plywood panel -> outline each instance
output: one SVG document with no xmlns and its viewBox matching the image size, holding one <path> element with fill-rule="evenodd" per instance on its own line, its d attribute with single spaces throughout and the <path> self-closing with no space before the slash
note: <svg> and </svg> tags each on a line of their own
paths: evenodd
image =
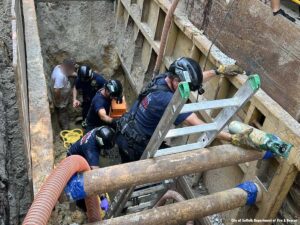
<svg viewBox="0 0 300 225">
<path fill-rule="evenodd" d="M 142 55 L 141 60 L 144 67 L 147 68 L 149 64 L 150 59 L 152 51 L 151 45 L 150 45 L 148 41 L 144 41 L 142 51 Z"/>
<path fill-rule="evenodd" d="M 166 15 L 164 11 L 163 10 L 159 8 L 159 15 L 157 24 L 157 28 L 155 33 L 155 37 L 154 40 L 156 41 L 160 41 L 161 39 L 162 32 L 165 20 Z"/>
<path fill-rule="evenodd" d="M 159 8 L 155 2 L 156 1 L 151 1 L 149 10 L 149 14 L 147 20 L 147 24 L 150 26 L 151 30 L 153 33 L 154 34 L 156 29 L 158 18 L 159 12 Z"/>
<path fill-rule="evenodd" d="M 173 58 L 178 58 L 184 56 L 188 57 L 189 56 L 190 56 L 193 45 L 192 41 L 186 37 L 186 36 L 183 32 L 179 32 L 176 41 L 175 46 L 173 53 Z"/>
<path fill-rule="evenodd" d="M 177 41 L 178 34 L 179 30 L 177 26 L 176 26 L 174 22 L 172 22 L 167 39 L 167 44 L 165 50 L 165 56 L 168 57 L 172 56 L 174 51 L 176 41 Z"/>
</svg>

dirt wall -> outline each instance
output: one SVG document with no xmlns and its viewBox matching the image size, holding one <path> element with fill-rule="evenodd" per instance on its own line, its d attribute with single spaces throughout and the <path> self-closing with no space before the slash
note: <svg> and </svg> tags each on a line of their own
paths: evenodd
<svg viewBox="0 0 300 225">
<path fill-rule="evenodd" d="M 16 90 L 16 80 L 12 65 L 12 52 L 11 29 L 11 14 L 11 2 L 8 0 L 0 0 L 0 25 L 1 29 L 0 38 L 0 117 L 0 224 L 11 225 L 20 224 L 31 202 L 31 188 L 27 176 L 27 164 L 21 124 L 19 117 L 19 102 L 17 101 Z"/>
<path fill-rule="evenodd" d="M 72 57 L 81 63 L 87 63 L 95 69 L 105 73 L 107 76 L 111 76 L 118 67 L 119 63 L 113 49 L 114 41 L 114 1 L 105 0 L 94 2 L 89 1 L 59 2 L 41 2 L 37 3 L 37 12 L 39 31 L 43 51 L 43 55 L 45 62 L 46 71 L 50 73 L 53 67 L 58 64 L 66 57 Z"/>
</svg>

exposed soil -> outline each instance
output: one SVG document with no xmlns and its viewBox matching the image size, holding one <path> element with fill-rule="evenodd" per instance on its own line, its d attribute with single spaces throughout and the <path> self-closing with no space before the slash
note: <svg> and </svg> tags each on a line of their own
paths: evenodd
<svg viewBox="0 0 300 225">
<path fill-rule="evenodd" d="M 11 29 L 11 19 L 10 21 L 11 4 L 9 0 L 0 0 L 0 25 L 1 29 L 0 38 L 0 225 L 15 225 L 20 224 L 31 202 L 31 186 L 29 183 L 27 173 L 27 160 L 26 158 L 21 125 L 19 118 L 19 104 L 17 100 L 16 87 L 16 80 L 12 66 L 12 52 Z"/>
<path fill-rule="evenodd" d="M 43 54 L 45 71 L 49 74 L 49 78 L 53 67 L 61 62 L 65 57 L 74 57 L 79 64 L 86 63 L 99 72 L 104 75 L 106 79 L 119 79 L 123 83 L 125 82 L 123 70 L 120 67 L 120 63 L 114 47 L 114 23 L 115 19 L 114 14 L 114 1 L 80 2 L 76 2 L 44 3 L 37 3 L 37 9 L 38 23 Z M 59 224 L 63 225 L 68 224 L 82 224 L 87 222 L 86 216 L 82 211 L 78 209 L 74 203 L 65 203 L 61 204 L 57 204 L 53 212 L 49 223 L 54 225 Z M 56 115 L 52 113 L 52 124 L 54 135 L 55 164 L 57 164 L 66 157 L 67 150 L 64 146 L 59 134 L 60 130 L 57 123 Z M 114 148 L 107 157 L 102 156 L 100 160 L 100 166 L 102 167 L 119 163 L 120 159 L 118 152 Z M 69 111 L 71 122 L 70 129 L 81 128 L 80 123 L 75 124 L 75 119 L 81 115 L 80 109 L 75 111 L 70 104 Z"/>
</svg>

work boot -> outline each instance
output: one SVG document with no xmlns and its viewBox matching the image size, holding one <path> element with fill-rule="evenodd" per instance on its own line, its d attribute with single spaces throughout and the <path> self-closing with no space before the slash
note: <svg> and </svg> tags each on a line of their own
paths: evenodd
<svg viewBox="0 0 300 225">
<path fill-rule="evenodd" d="M 276 12 L 273 12 L 274 17 L 275 16 L 279 14 L 285 17 L 292 22 L 296 23 L 294 22 L 297 20 L 289 15 L 290 14 L 285 13 L 285 11 L 281 9 Z"/>
</svg>

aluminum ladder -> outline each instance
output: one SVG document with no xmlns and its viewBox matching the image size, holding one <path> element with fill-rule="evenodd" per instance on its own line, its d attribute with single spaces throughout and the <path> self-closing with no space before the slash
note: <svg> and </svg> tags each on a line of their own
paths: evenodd
<svg viewBox="0 0 300 225">
<path fill-rule="evenodd" d="M 248 77 L 246 81 L 238 90 L 232 98 L 219 100 L 204 101 L 186 104 L 190 94 L 189 86 L 187 82 L 181 82 L 179 85 L 177 90 L 174 94 L 159 123 L 146 148 L 140 160 L 144 159 L 167 155 L 204 148 L 213 142 L 213 141 L 231 119 L 250 99 L 258 90 L 260 87 L 260 76 L 255 74 Z M 170 129 L 177 117 L 180 113 L 193 112 L 211 109 L 218 109 L 223 108 L 212 122 L 205 124 L 180 128 Z M 128 200 L 135 191 L 135 187 L 131 187 L 130 189 L 124 190 L 120 190 L 116 195 L 112 202 L 110 209 L 106 216 L 106 218 L 116 217 L 120 215 Z M 186 144 L 159 150 L 160 146 L 165 139 L 194 134 L 201 133 L 201 134 L 196 143 Z M 179 182 L 184 188 L 188 188 L 187 182 L 183 177 L 179 178 Z"/>
</svg>

